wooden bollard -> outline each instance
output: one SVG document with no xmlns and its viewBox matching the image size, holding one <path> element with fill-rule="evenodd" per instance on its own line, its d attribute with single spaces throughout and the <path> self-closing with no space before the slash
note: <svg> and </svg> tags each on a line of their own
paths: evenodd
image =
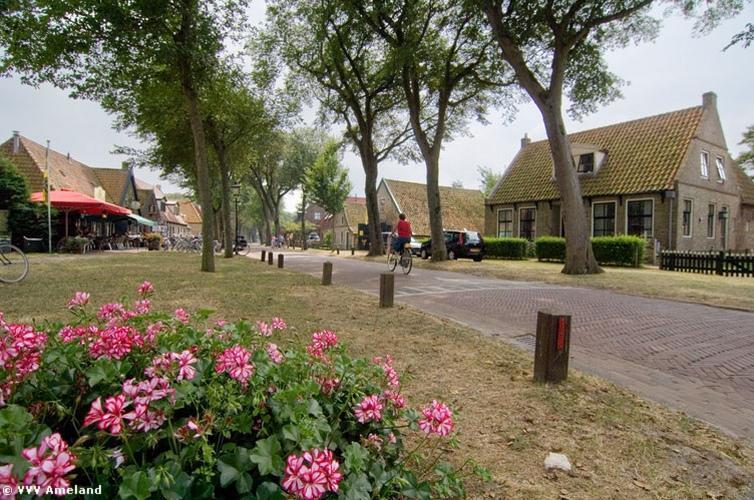
<svg viewBox="0 0 754 500">
<path fill-rule="evenodd" d="M 547 311 L 539 311 L 537 318 L 536 345 L 534 360 L 534 380 L 540 382 L 549 382 L 558 383 L 567 379 L 568 369 L 571 323 L 571 316 Z"/>
<path fill-rule="evenodd" d="M 273 253 L 271 250 L 268 254 L 268 263 L 269 265 L 273 265 Z"/>
<path fill-rule="evenodd" d="M 284 254 L 280 253 L 282 254 L 278 254 L 278 258 L 277 267 L 282 269 L 284 266 Z"/>
<path fill-rule="evenodd" d="M 355 250 L 352 246 L 351 251 L 351 252 L 352 257 L 355 253 Z"/>
<path fill-rule="evenodd" d="M 323 262 L 322 285 L 331 285 L 332 281 L 332 262 Z"/>
<path fill-rule="evenodd" d="M 393 306 L 394 300 L 394 273 L 385 272 L 380 274 L 380 284 L 379 307 L 382 308 L 388 308 Z"/>
<path fill-rule="evenodd" d="M 263 263 L 266 259 L 266 250 L 262 250 L 261 253 L 261 260 Z"/>
</svg>

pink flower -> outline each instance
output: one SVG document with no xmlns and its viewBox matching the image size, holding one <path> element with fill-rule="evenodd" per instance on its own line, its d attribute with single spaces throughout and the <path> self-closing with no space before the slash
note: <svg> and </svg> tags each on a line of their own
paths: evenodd
<svg viewBox="0 0 754 500">
<path fill-rule="evenodd" d="M 401 409 L 405 408 L 406 404 L 405 399 L 403 395 L 395 391 L 387 390 L 383 392 L 382 398 L 385 402 L 389 402 L 397 409 Z"/>
<path fill-rule="evenodd" d="M 267 337 L 271 336 L 272 332 L 272 330 L 270 326 L 265 322 L 259 321 L 256 322 L 260 335 L 266 337 Z"/>
<path fill-rule="evenodd" d="M 357 419 L 361 423 L 365 423 L 371 421 L 380 421 L 382 417 L 381 412 L 383 408 L 383 405 L 378 395 L 371 395 L 371 396 L 367 396 L 358 404 L 354 408 L 354 413 Z"/>
<path fill-rule="evenodd" d="M 90 355 L 96 359 L 102 358 L 111 359 L 121 359 L 131 351 L 134 345 L 139 346 L 143 345 L 144 339 L 133 327 L 123 326 L 111 325 L 100 331 L 94 341 L 90 344 L 89 349 Z"/>
<path fill-rule="evenodd" d="M 339 463 L 335 460 L 331 451 L 326 449 L 322 452 L 318 449 L 304 452 L 301 457 L 294 454 L 287 457 L 285 471 L 282 485 L 284 490 L 297 498 L 304 499 L 319 499 L 327 492 L 338 493 L 339 483 L 342 479 L 342 475 L 339 471 Z"/>
<path fill-rule="evenodd" d="M 6 330 L 7 328 L 7 324 L 5 321 L 3 312 L 0 312 L 0 330 Z"/>
<path fill-rule="evenodd" d="M 270 343 L 265 348 L 271 360 L 276 364 L 281 364 L 284 359 L 282 354 L 279 350 L 276 344 Z"/>
<path fill-rule="evenodd" d="M 85 292 L 77 291 L 72 299 L 68 301 L 67 306 L 68 309 L 73 309 L 83 307 L 88 303 L 90 298 L 90 294 Z"/>
<path fill-rule="evenodd" d="M 74 463 L 76 456 L 69 452 L 67 443 L 61 438 L 60 434 L 56 433 L 44 438 L 38 448 L 27 448 L 22 451 L 22 456 L 28 460 L 31 466 L 24 476 L 24 485 L 35 485 L 45 489 L 49 487 L 56 488 L 65 488 L 71 485 L 66 475 L 75 469 Z"/>
<path fill-rule="evenodd" d="M 122 319 L 127 315 L 125 307 L 119 303 L 109 303 L 101 306 L 97 314 L 97 317 L 104 320 Z"/>
<path fill-rule="evenodd" d="M 151 282 L 147 281 L 145 281 L 141 283 L 137 289 L 138 294 L 144 297 L 145 297 L 151 294 L 155 291 L 154 287 Z"/>
<path fill-rule="evenodd" d="M 435 434 L 439 436 L 446 436 L 452 431 L 454 424 L 452 417 L 452 412 L 446 405 L 435 400 L 430 404 L 426 405 L 422 410 L 422 416 L 419 420 L 419 426 L 426 434 Z"/>
<path fill-rule="evenodd" d="M 90 425 L 96 423 L 99 430 L 106 430 L 115 436 L 121 432 L 123 423 L 123 411 L 130 404 L 123 395 L 116 396 L 107 398 L 105 402 L 105 410 L 102 409 L 101 398 L 97 398 L 92 404 L 92 406 L 84 421 L 84 426 Z"/>
<path fill-rule="evenodd" d="M 382 448 L 383 443 L 383 439 L 379 435 L 371 433 L 365 438 L 365 445 L 379 450 Z"/>
<path fill-rule="evenodd" d="M 185 325 L 189 323 L 189 315 L 183 308 L 179 308 L 174 311 L 174 319 L 180 322 Z"/>
<path fill-rule="evenodd" d="M 18 486 L 18 481 L 12 473 L 13 464 L 8 464 L 6 465 L 0 466 L 0 500 L 11 500 L 15 498 Z"/>
<path fill-rule="evenodd" d="M 166 420 L 163 412 L 158 410 L 150 410 L 148 404 L 139 404 L 137 403 L 134 410 L 124 415 L 124 419 L 129 420 L 131 429 L 141 432 L 146 432 L 160 428 L 165 421 Z"/>
<path fill-rule="evenodd" d="M 136 300 L 134 306 L 135 312 L 139 315 L 143 315 L 149 313 L 151 309 L 151 300 L 147 299 Z"/>
<path fill-rule="evenodd" d="M 204 429 L 198 424 L 194 418 L 189 418 L 186 424 L 178 429 L 175 433 L 175 437 L 185 442 L 191 439 L 197 439 L 201 438 L 204 434 Z"/>
<path fill-rule="evenodd" d="M 180 381 L 183 380 L 193 380 L 197 370 L 191 365 L 197 363 L 197 359 L 190 350 L 185 350 L 175 356 L 174 359 L 178 362 L 179 370 L 176 380 Z"/>
<path fill-rule="evenodd" d="M 162 331 L 163 327 L 162 322 L 158 321 L 158 322 L 148 325 L 146 329 L 145 336 L 145 341 L 150 342 L 154 341 L 155 337 Z"/>
<path fill-rule="evenodd" d="M 391 355 L 386 355 L 384 360 L 380 357 L 375 357 L 373 360 L 374 363 L 378 365 L 382 368 L 387 380 L 389 386 L 397 389 L 400 385 L 399 377 L 396 371 L 393 367 L 393 359 Z"/>
<path fill-rule="evenodd" d="M 328 330 L 312 333 L 312 339 L 310 343 L 307 347 L 307 352 L 312 356 L 318 358 L 324 358 L 324 351 L 336 346 L 338 341 L 337 336 L 334 332 Z"/>
<path fill-rule="evenodd" d="M 281 331 L 287 328 L 287 326 L 285 322 L 282 318 L 277 317 L 273 317 L 271 321 L 271 328 L 274 330 L 281 330 Z"/>
<path fill-rule="evenodd" d="M 254 364 L 248 361 L 251 357 L 251 353 L 239 345 L 236 345 L 225 350 L 222 354 L 217 357 L 215 368 L 216 373 L 226 373 L 234 379 L 238 381 L 246 388 L 249 380 L 253 374 L 255 368 Z"/>
<path fill-rule="evenodd" d="M 0 396 L 0 406 L 5 405 L 5 400 L 11 396 L 13 388 L 20 383 L 29 375 L 39 369 L 41 363 L 42 355 L 47 343 L 47 337 L 45 333 L 36 331 L 32 326 L 19 324 L 9 324 L 4 322 L 0 338 L 0 371 L 4 373 L 2 389 Z"/>
<path fill-rule="evenodd" d="M 193 366 L 197 361 L 193 353 L 196 348 L 189 350 L 185 350 L 180 353 L 168 352 L 154 358 L 150 367 L 145 368 L 145 374 L 150 377 L 168 374 L 174 374 L 177 381 L 186 380 L 192 380 L 195 376 L 196 370 Z"/>
<path fill-rule="evenodd" d="M 390 444 L 394 444 L 397 443 L 397 439 L 394 433 L 392 432 L 391 431 L 388 435 L 388 441 Z"/>
<path fill-rule="evenodd" d="M 328 395 L 328 396 L 335 390 L 340 386 L 340 380 L 337 378 L 328 378 L 324 378 L 318 379 L 318 383 L 320 384 L 323 394 Z"/>
</svg>

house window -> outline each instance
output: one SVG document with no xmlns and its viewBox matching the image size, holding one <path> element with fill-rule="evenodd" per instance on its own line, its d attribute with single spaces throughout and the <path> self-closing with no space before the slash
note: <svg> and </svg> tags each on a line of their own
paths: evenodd
<svg viewBox="0 0 754 500">
<path fill-rule="evenodd" d="M 709 178 L 709 155 L 707 151 L 702 151 L 700 158 L 700 171 L 701 177 L 705 178 Z"/>
<path fill-rule="evenodd" d="M 653 235 L 653 200 L 637 200 L 627 202 L 627 234 L 647 238 Z"/>
<path fill-rule="evenodd" d="M 529 240 L 534 240 L 536 236 L 535 224 L 536 220 L 536 208 L 532 207 L 527 208 L 521 208 L 519 211 L 519 237 Z"/>
<path fill-rule="evenodd" d="M 502 209 L 498 211 L 498 237 L 513 237 L 513 209 Z"/>
<path fill-rule="evenodd" d="M 593 203 L 593 236 L 597 237 L 602 236 L 613 236 L 615 233 L 615 220 L 616 202 L 606 202 L 604 203 Z"/>
<path fill-rule="evenodd" d="M 322 216 L 321 212 L 314 212 L 314 220 L 317 221 L 321 220 L 321 216 Z"/>
<path fill-rule="evenodd" d="M 722 182 L 726 180 L 726 176 L 724 168 L 724 163 L 722 158 L 720 157 L 716 157 L 716 162 L 717 170 L 720 182 Z"/>
<path fill-rule="evenodd" d="M 715 234 L 715 214 L 716 208 L 714 204 L 708 204 L 707 227 L 707 238 L 714 238 Z"/>
<path fill-rule="evenodd" d="M 580 154 L 577 169 L 577 173 L 590 173 L 594 171 L 594 153 L 589 153 L 585 154 Z"/>
<path fill-rule="evenodd" d="M 684 237 L 692 237 L 692 224 L 693 204 L 692 200 L 683 200 L 682 227 L 682 233 Z"/>
</svg>

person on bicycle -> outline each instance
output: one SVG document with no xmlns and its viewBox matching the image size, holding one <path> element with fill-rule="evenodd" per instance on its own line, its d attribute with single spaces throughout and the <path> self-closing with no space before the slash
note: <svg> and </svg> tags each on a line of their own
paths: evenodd
<svg viewBox="0 0 754 500">
<path fill-rule="evenodd" d="M 406 243 L 410 243 L 412 235 L 412 230 L 410 222 L 406 218 L 405 213 L 400 213 L 398 222 L 396 223 L 395 232 L 397 236 L 393 241 L 392 250 L 396 253 L 401 253 Z"/>
</svg>

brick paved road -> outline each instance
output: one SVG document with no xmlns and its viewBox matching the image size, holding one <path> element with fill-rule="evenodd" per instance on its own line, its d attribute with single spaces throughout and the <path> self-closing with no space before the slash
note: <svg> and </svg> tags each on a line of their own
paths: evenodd
<svg viewBox="0 0 754 500">
<path fill-rule="evenodd" d="M 754 443 L 754 313 L 743 312 L 671 301 L 636 297 L 607 291 L 473 277 L 456 273 L 415 268 L 408 277 L 396 272 L 396 302 L 406 303 L 430 313 L 463 323 L 481 331 L 531 350 L 537 311 L 543 309 L 567 310 L 573 316 L 571 356 L 573 365 L 617 382 L 650 399 L 677 408 Z M 379 273 L 386 270 L 383 264 L 333 257 L 333 283 L 350 286 L 377 296 L 379 284 Z M 320 276 L 324 255 L 291 253 L 286 256 L 286 267 Z"/>
</svg>

